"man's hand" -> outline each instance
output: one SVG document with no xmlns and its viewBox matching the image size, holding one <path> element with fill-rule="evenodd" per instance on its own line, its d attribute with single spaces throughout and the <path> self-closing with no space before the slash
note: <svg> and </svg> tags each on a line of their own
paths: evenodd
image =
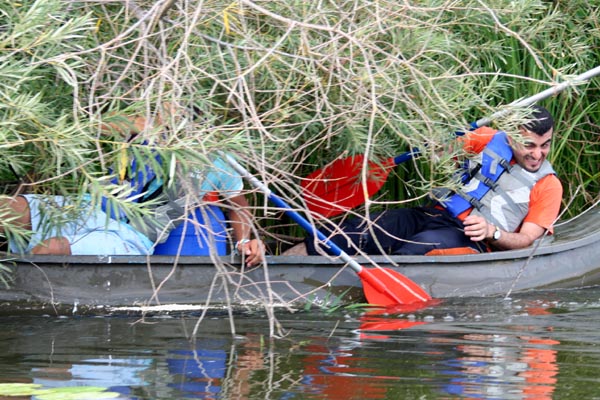
<svg viewBox="0 0 600 400">
<path fill-rule="evenodd" d="M 470 215 L 465 218 L 463 222 L 464 226 L 464 232 L 466 236 L 470 237 L 472 241 L 480 241 L 492 238 L 494 233 L 495 227 L 491 224 L 486 221 L 483 217 L 475 215 Z"/>
<path fill-rule="evenodd" d="M 260 264 L 264 259 L 264 246 L 261 240 L 253 239 L 248 241 L 241 241 L 237 243 L 237 249 L 240 255 L 242 255 L 245 259 L 246 264 L 250 267 Z"/>
</svg>

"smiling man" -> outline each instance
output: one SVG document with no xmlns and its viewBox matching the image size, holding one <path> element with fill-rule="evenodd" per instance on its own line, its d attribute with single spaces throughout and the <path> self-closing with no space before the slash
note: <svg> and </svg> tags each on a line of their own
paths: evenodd
<svg viewBox="0 0 600 400">
<path fill-rule="evenodd" d="M 495 249 L 513 249 L 527 247 L 543 235 L 547 229 L 552 234 L 552 225 L 559 213 L 562 196 L 562 186 L 547 158 L 550 149 L 554 131 L 554 122 L 550 113 L 543 107 L 533 106 L 530 121 L 520 127 L 520 138 L 510 138 L 505 133 L 482 127 L 466 137 L 464 145 L 468 152 L 482 155 L 478 170 L 473 178 L 457 193 L 452 196 L 448 203 L 441 202 L 454 215 L 463 221 L 465 235 L 475 242 L 487 239 Z M 463 209 L 452 208 L 453 199 L 458 197 L 471 202 L 470 207 Z M 473 201 L 467 190 L 476 184 L 480 186 Z M 509 165 L 502 164 L 509 160 Z M 473 169 L 468 172 L 473 175 Z"/>
<path fill-rule="evenodd" d="M 504 132 L 487 127 L 480 128 L 466 134 L 459 141 L 469 157 L 461 183 L 456 191 L 444 189 L 434 191 L 436 202 L 432 206 L 389 210 L 373 216 L 370 221 L 355 219 L 346 220 L 338 227 L 330 226 L 331 240 L 348 253 L 419 255 L 426 254 L 453 254 L 524 248 L 529 246 L 546 232 L 553 233 L 553 224 L 559 214 L 563 190 L 560 182 L 547 159 L 554 131 L 554 122 L 550 113 L 543 107 L 533 106 L 528 121 L 520 127 L 520 137 L 511 138 Z M 321 254 L 318 242 L 308 238 L 305 242 L 307 254 Z M 303 251 L 296 249 L 289 254 L 297 254 Z"/>
</svg>

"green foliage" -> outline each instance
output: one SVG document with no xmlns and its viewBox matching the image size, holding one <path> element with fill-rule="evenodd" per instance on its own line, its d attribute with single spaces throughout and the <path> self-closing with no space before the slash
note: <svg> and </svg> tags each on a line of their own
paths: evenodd
<svg viewBox="0 0 600 400">
<path fill-rule="evenodd" d="M 26 183 L 26 191 L 81 195 L 89 193 L 94 204 L 107 197 L 110 207 L 122 209 L 134 220 L 146 211 L 128 198 L 129 189 L 123 179 L 133 157 L 142 155 L 148 164 L 156 163 L 155 156 L 205 165 L 216 149 L 234 152 L 289 203 L 303 210 L 299 178 L 337 158 L 362 153 L 373 159 L 387 158 L 418 146 L 424 154 L 417 160 L 399 167 L 377 199 L 388 206 L 421 201 L 432 187 L 443 183 L 455 167 L 453 157 L 436 158 L 437 151 L 471 122 L 488 115 L 514 100 L 528 96 L 598 65 L 598 10 L 587 1 L 552 2 L 537 0 L 450 1 L 434 0 L 415 2 L 379 1 L 271 1 L 137 2 L 119 3 L 43 0 L 4 4 L 0 7 L 3 23 L 0 33 L 0 172 L 6 194 L 18 183 Z M 598 80 L 543 102 L 557 116 L 557 135 L 552 160 L 566 187 L 565 203 L 569 216 L 598 199 Z M 142 116 L 149 123 L 133 141 L 124 144 L 128 128 L 106 133 L 106 124 L 134 116 Z M 278 216 L 260 196 L 254 200 L 263 226 L 279 225 Z M 163 179 L 173 174 L 168 164 L 156 169 Z M 202 114 L 193 124 L 189 109 L 193 106 Z"/>
<path fill-rule="evenodd" d="M 0 177 L 4 180 L 34 181 L 59 180 L 73 188 L 73 171 L 90 158 L 90 140 L 74 122 L 72 96 L 78 85 L 77 78 L 82 64 L 75 53 L 81 49 L 79 43 L 93 26 L 88 15 L 73 16 L 68 13 L 67 5 L 57 0 L 17 3 L 5 2 L 0 11 L 5 21 L 4 29 L 0 36 L 0 123 Z M 53 189 L 60 190 L 60 185 L 52 185 Z"/>
<path fill-rule="evenodd" d="M 7 265 L 5 260 L 0 260 L 0 286 L 4 286 L 4 287 L 8 288 L 12 279 L 12 271 L 9 265 Z"/>
<path fill-rule="evenodd" d="M 43 400 L 92 400 L 113 399 L 119 397 L 120 393 L 107 391 L 107 388 L 91 386 L 80 386 L 66 387 L 47 389 L 43 389 L 42 385 L 29 383 L 0 383 L 0 395 L 8 397 L 13 397 L 34 396 L 38 399 Z"/>
</svg>

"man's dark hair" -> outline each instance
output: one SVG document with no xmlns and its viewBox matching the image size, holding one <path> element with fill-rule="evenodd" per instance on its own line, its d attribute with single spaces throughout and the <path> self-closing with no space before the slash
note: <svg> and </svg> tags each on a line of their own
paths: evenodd
<svg viewBox="0 0 600 400">
<path fill-rule="evenodd" d="M 536 105 L 531 106 L 532 111 L 533 110 L 529 117 L 529 121 L 525 123 L 522 127 L 538 135 L 542 136 L 552 128 L 554 128 L 554 121 L 552 116 L 546 108 Z"/>
</svg>

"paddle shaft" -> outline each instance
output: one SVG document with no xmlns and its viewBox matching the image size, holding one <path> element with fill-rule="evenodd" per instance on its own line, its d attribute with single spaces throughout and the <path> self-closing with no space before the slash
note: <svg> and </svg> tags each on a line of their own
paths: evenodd
<svg viewBox="0 0 600 400">
<path fill-rule="evenodd" d="M 574 78 L 529 97 L 509 104 L 510 107 L 526 107 L 557 94 L 563 91 L 569 87 L 575 84 L 584 82 L 600 74 L 600 65 L 594 68 L 574 77 Z M 511 108 L 508 108 L 495 112 L 491 116 L 482 118 L 470 124 L 471 128 L 474 129 L 490 124 L 493 120 L 497 119 L 511 112 Z M 409 160 L 420 152 L 416 148 L 412 150 L 394 157 L 394 165 L 399 165 L 399 164 Z"/>
<path fill-rule="evenodd" d="M 363 267 L 335 244 L 331 241 L 306 219 L 296 212 L 279 197 L 270 190 L 267 185 L 260 181 L 251 174 L 230 155 L 220 152 L 220 154 L 237 172 L 253 186 L 263 192 L 273 204 L 283 209 L 285 213 L 301 226 L 308 233 L 314 236 L 327 245 L 331 254 L 339 257 L 349 265 L 357 274 L 363 280 L 397 304 L 407 303 L 390 289 L 378 278 L 368 270 Z M 394 280 L 394 285 L 401 285 L 403 290 L 408 291 L 413 301 L 428 301 L 431 297 L 417 293 L 404 282 L 398 280 Z M 416 282 L 409 282 L 417 288 Z M 394 277 L 391 273 L 388 278 L 393 279 Z M 405 276 L 401 278 L 408 280 Z"/>
<path fill-rule="evenodd" d="M 600 74 L 600 66 L 598 66 L 558 85 L 547 89 L 539 93 L 525 99 L 519 100 L 509 104 L 512 107 L 524 107 L 528 106 L 564 91 L 567 88 L 575 84 L 584 82 Z M 476 128 L 487 125 L 492 121 L 511 112 L 510 108 L 499 111 L 486 118 L 483 118 L 471 124 L 472 128 Z"/>
</svg>

